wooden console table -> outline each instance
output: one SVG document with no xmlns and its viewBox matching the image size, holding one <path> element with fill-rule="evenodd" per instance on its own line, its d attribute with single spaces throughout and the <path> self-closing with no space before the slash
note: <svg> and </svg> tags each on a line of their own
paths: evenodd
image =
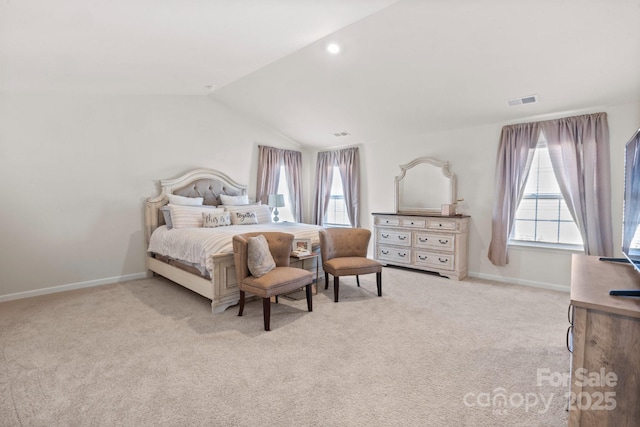
<svg viewBox="0 0 640 427">
<path fill-rule="evenodd" d="M 610 289 L 640 289 L 640 275 L 629 264 L 601 261 L 596 256 L 573 255 L 571 275 L 571 306 L 570 317 L 573 346 L 571 377 L 571 396 L 569 420 L 569 426 L 640 426 L 640 298 L 609 296 Z"/>
</svg>

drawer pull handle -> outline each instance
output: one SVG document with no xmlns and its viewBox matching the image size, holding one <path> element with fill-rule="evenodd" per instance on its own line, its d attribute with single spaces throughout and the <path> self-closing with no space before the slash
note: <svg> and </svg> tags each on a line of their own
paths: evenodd
<svg viewBox="0 0 640 427">
<path fill-rule="evenodd" d="M 407 237 L 405 236 L 398 236 L 398 239 L 401 240 L 406 240 Z"/>
<path fill-rule="evenodd" d="M 566 337 L 566 344 L 567 350 L 571 353 L 573 353 L 573 325 L 570 325 L 567 330 Z"/>
<path fill-rule="evenodd" d="M 428 240 L 428 238 L 425 238 L 419 237 L 418 240 L 423 243 L 427 242 Z"/>
<path fill-rule="evenodd" d="M 448 244 L 449 241 L 448 240 L 444 240 L 444 241 L 441 239 L 439 239 L 439 243 L 444 244 Z"/>
<path fill-rule="evenodd" d="M 402 253 L 398 252 L 398 256 L 403 257 L 407 256 L 406 255 L 406 253 Z"/>
<path fill-rule="evenodd" d="M 381 237 L 384 238 L 389 238 L 389 234 L 381 234 Z"/>
<path fill-rule="evenodd" d="M 448 260 L 447 258 L 442 259 L 444 258 L 438 258 L 441 263 L 445 263 L 449 261 Z"/>
<path fill-rule="evenodd" d="M 428 257 L 426 256 L 424 256 L 418 255 L 418 258 L 423 261 L 426 261 Z"/>
<path fill-rule="evenodd" d="M 389 253 L 389 251 L 381 250 L 381 253 L 385 255 L 388 255 Z"/>
<path fill-rule="evenodd" d="M 414 224 L 413 220 L 412 222 L 410 222 L 411 225 L 415 225 Z"/>
<path fill-rule="evenodd" d="M 439 227 L 443 227 L 442 226 L 441 222 L 440 224 L 438 224 Z"/>
</svg>

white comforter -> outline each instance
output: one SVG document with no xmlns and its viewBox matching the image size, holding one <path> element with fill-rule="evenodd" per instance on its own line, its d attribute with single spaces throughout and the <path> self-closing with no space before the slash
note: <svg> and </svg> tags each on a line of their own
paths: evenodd
<svg viewBox="0 0 640 427">
<path fill-rule="evenodd" d="M 169 229 L 165 226 L 158 227 L 151 235 L 148 251 L 184 261 L 196 266 L 203 266 L 210 274 L 213 269 L 213 263 L 210 255 L 218 253 L 228 253 L 233 251 L 232 242 L 232 237 L 237 234 L 259 231 L 280 231 L 294 234 L 297 239 L 310 239 L 313 247 L 319 246 L 319 237 L 318 232 L 322 227 L 308 224 L 283 222 L 279 223 L 258 224 L 250 225 L 235 225 L 211 228 L 191 228 Z"/>
</svg>

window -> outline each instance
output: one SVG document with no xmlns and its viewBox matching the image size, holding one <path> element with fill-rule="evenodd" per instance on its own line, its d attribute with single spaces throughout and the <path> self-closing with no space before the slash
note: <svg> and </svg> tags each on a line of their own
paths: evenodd
<svg viewBox="0 0 640 427">
<path fill-rule="evenodd" d="M 278 215 L 280 221 L 296 222 L 292 213 L 291 208 L 291 203 L 290 196 L 287 183 L 287 177 L 285 165 L 281 165 L 280 170 L 280 174 L 277 191 L 277 194 L 281 194 L 284 196 L 285 206 L 278 208 L 279 215 Z"/>
<path fill-rule="evenodd" d="M 581 249 L 583 244 L 579 230 L 570 213 L 561 192 L 553 170 L 546 141 L 541 135 L 536 148 L 527 180 L 523 197 L 516 212 L 513 230 L 510 238 L 511 242 L 533 242 L 562 247 Z"/>
<path fill-rule="evenodd" d="M 343 189 L 342 181 L 338 166 L 334 166 L 331 187 L 329 205 L 324 220 L 324 225 L 336 227 L 343 227 L 341 226 L 349 227 L 350 225 Z"/>
</svg>

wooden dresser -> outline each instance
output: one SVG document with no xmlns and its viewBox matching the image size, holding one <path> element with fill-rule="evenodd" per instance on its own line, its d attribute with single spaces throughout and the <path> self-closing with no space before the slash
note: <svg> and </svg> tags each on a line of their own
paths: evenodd
<svg viewBox="0 0 640 427">
<path fill-rule="evenodd" d="M 610 289 L 640 289 L 640 275 L 628 264 L 601 261 L 596 256 L 572 255 L 571 296 L 569 342 L 573 342 L 571 377 L 571 389 L 569 426 L 594 426 L 637 427 L 640 423 L 640 298 L 609 296 Z"/>
<path fill-rule="evenodd" d="M 375 259 L 383 264 L 402 266 L 427 271 L 436 272 L 443 276 L 458 280 L 464 279 L 468 272 L 468 240 L 469 216 L 411 215 L 387 213 L 373 213 L 374 219 L 374 241 Z"/>
</svg>

